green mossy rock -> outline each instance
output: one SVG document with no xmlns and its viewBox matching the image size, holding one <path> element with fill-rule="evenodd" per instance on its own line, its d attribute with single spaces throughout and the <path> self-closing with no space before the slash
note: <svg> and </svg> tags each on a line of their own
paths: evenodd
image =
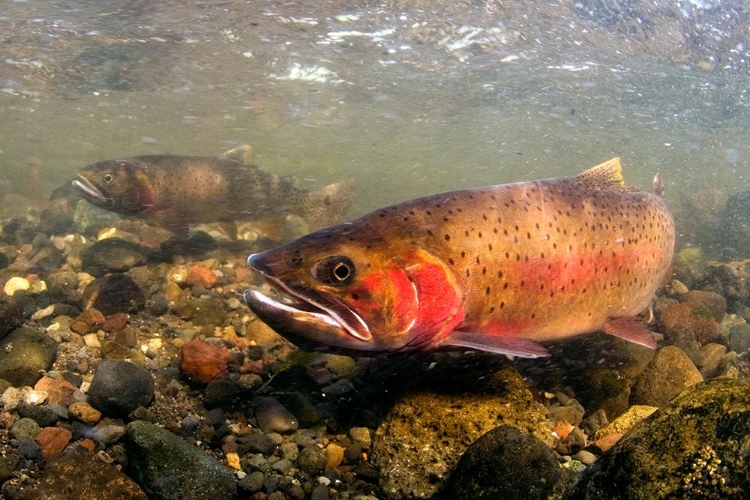
<svg viewBox="0 0 750 500">
<path fill-rule="evenodd" d="M 574 490 L 567 496 L 566 500 L 621 499 L 635 500 L 682 499 L 744 499 L 750 485 L 750 383 L 728 378 L 718 378 L 692 386 L 666 406 L 635 426 L 607 453 L 600 458 L 585 474 Z"/>
</svg>

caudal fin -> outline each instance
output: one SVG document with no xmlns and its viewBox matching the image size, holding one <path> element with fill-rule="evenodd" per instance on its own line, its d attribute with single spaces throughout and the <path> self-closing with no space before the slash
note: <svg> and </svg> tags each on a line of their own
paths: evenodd
<svg viewBox="0 0 750 500">
<path fill-rule="evenodd" d="M 327 186 L 317 191 L 310 192 L 302 199 L 299 214 L 309 225 L 311 230 L 316 230 L 328 226 L 340 223 L 345 220 L 354 195 L 355 184 L 353 179 L 348 179 Z"/>
</svg>

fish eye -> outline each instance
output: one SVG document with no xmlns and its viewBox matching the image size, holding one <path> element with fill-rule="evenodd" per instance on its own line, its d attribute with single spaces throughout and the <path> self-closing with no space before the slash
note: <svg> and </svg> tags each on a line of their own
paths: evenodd
<svg viewBox="0 0 750 500">
<path fill-rule="evenodd" d="M 103 179 L 106 184 L 111 184 L 114 180 L 114 176 L 110 173 L 106 173 L 105 175 L 104 173 Z"/>
<path fill-rule="evenodd" d="M 348 283 L 354 278 L 355 272 L 355 267 L 353 262 L 348 257 L 342 256 L 332 256 L 317 263 L 313 270 L 313 274 L 315 278 L 324 283 L 332 285 L 340 285 Z"/>
</svg>

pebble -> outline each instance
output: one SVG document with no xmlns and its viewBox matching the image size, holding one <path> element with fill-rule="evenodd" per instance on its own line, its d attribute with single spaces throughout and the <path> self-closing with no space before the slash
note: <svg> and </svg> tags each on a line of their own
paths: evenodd
<svg viewBox="0 0 750 500">
<path fill-rule="evenodd" d="M 581 450 L 573 455 L 571 458 L 580 462 L 587 466 L 592 465 L 596 461 L 597 457 L 592 453 L 585 450 Z"/>
<path fill-rule="evenodd" d="M 46 405 L 42 406 L 37 404 L 29 404 L 25 402 L 21 402 L 16 409 L 21 417 L 25 417 L 32 418 L 41 427 L 51 426 L 56 422 L 58 418 L 53 409 Z"/>
<path fill-rule="evenodd" d="M 632 390 L 631 400 L 634 404 L 660 407 L 667 403 L 685 389 L 703 380 L 703 377 L 684 351 L 675 346 L 666 346 L 658 351 L 654 357 L 644 370 L 636 382 Z"/>
<path fill-rule="evenodd" d="M 61 427 L 45 427 L 36 435 L 35 440 L 40 448 L 42 456 L 47 459 L 61 453 L 72 439 L 72 433 L 68 429 Z"/>
<path fill-rule="evenodd" d="M 109 237 L 96 242 L 82 252 L 81 258 L 82 260 L 81 268 L 94 276 L 102 276 L 107 273 L 112 273 L 123 272 L 133 267 L 144 265 L 148 260 L 147 256 L 139 245 L 114 237 Z"/>
<path fill-rule="evenodd" d="M 71 404 L 68 408 L 69 415 L 79 421 L 86 424 L 93 425 L 101 419 L 102 413 L 85 402 L 76 402 Z"/>
<path fill-rule="evenodd" d="M 28 327 L 21 327 L 8 334 L 0 343 L 0 379 L 5 379 L 16 387 L 33 386 L 41 378 L 43 373 L 51 367 L 56 355 L 58 343 L 46 334 Z"/>
<path fill-rule="evenodd" d="M 37 436 L 41 429 L 38 423 L 32 419 L 27 417 L 24 417 L 17 420 L 10 429 L 10 434 L 13 438 L 18 440 L 33 439 Z"/>
<path fill-rule="evenodd" d="M 263 486 L 265 478 L 263 472 L 255 471 L 248 475 L 244 478 L 238 482 L 239 488 L 249 493 L 253 493 L 259 491 Z"/>
<path fill-rule="evenodd" d="M 349 429 L 349 436 L 353 442 L 359 445 L 365 449 L 369 449 L 371 445 L 371 438 L 370 429 L 366 427 L 353 427 Z"/>
<path fill-rule="evenodd" d="M 26 438 L 28 439 L 21 440 L 18 445 L 17 450 L 21 456 L 30 460 L 36 460 L 42 457 L 41 450 L 40 446 L 36 442 L 35 440 Z"/>
<path fill-rule="evenodd" d="M 181 349 L 181 359 L 180 368 L 183 374 L 189 379 L 195 382 L 208 383 L 218 378 L 223 378 L 228 376 L 228 370 L 230 355 L 227 349 L 210 344 L 197 338 L 184 344 Z"/>
<path fill-rule="evenodd" d="M 145 298 L 143 292 L 131 278 L 121 273 L 106 275 L 96 279 L 87 285 L 83 292 L 83 299 L 92 306 L 99 310 L 106 316 L 112 315 L 119 312 L 130 313 L 136 313 L 145 307 Z"/>
<path fill-rule="evenodd" d="M 327 463 L 325 469 L 327 471 L 331 471 L 337 469 L 344 459 L 344 454 L 345 450 L 340 446 L 334 443 L 329 443 L 325 450 L 327 458 Z"/>
<path fill-rule="evenodd" d="M 13 296 L 17 291 L 23 290 L 27 290 L 30 288 L 30 284 L 28 280 L 24 278 L 20 277 L 13 277 L 8 280 L 4 286 L 4 290 L 5 294 L 9 296 Z"/>
<path fill-rule="evenodd" d="M 637 423 L 654 413 L 658 408 L 654 406 L 638 405 L 633 405 L 624 413 L 607 425 L 597 431 L 594 435 L 594 440 L 600 440 L 610 435 L 623 435 Z"/>
<path fill-rule="evenodd" d="M 49 500 L 62 498 L 65 491 L 64 498 L 83 500 L 148 500 L 146 495 L 137 484 L 114 465 L 98 459 L 82 453 L 70 454 L 65 453 L 48 460 L 39 484 L 35 490 L 36 498 L 43 500 Z"/>
<path fill-rule="evenodd" d="M 281 404 L 276 398 L 270 397 L 256 397 L 254 401 L 255 415 L 259 428 L 265 433 L 277 432 L 282 434 L 296 431 L 299 425 L 297 420 L 292 413 Z"/>
<path fill-rule="evenodd" d="M 460 459 L 449 481 L 445 497 L 457 500 L 481 500 L 518 498 L 533 499 L 544 499 L 559 496 L 563 488 L 563 476 L 555 455 L 546 444 L 533 436 L 524 433 L 509 425 L 503 425 L 484 434 L 470 445 Z"/>
<path fill-rule="evenodd" d="M 149 371 L 126 361 L 111 359 L 104 359 L 98 363 L 88 392 L 89 404 L 106 415 L 121 417 L 126 416 L 140 406 L 147 406 L 152 400 L 154 396 L 154 383 Z"/>
<path fill-rule="evenodd" d="M 741 353 L 750 350 L 750 324 L 741 324 L 732 326 L 729 332 L 728 345 L 729 349 L 738 353 Z"/>
<path fill-rule="evenodd" d="M 235 470 L 242 470 L 240 462 L 240 458 L 238 454 L 233 452 L 231 452 L 226 454 L 225 458 L 229 467 Z"/>
<path fill-rule="evenodd" d="M 98 443 L 103 446 L 111 444 L 121 439 L 126 434 L 126 429 L 124 426 L 115 424 L 103 425 L 99 424 L 94 430 L 91 437 Z"/>
<path fill-rule="evenodd" d="M 214 287 L 218 280 L 217 275 L 212 270 L 200 265 L 193 265 L 187 271 L 187 276 L 186 278 L 187 284 L 191 286 L 198 285 L 208 290 Z"/>
<path fill-rule="evenodd" d="M 73 395 L 78 388 L 69 382 L 65 377 L 59 376 L 53 378 L 45 375 L 35 384 L 34 389 L 43 392 L 48 396 L 49 402 L 53 404 L 66 406 L 72 401 Z"/>
<path fill-rule="evenodd" d="M 192 446 L 175 434 L 143 421 L 133 421 L 126 426 L 130 444 L 127 448 L 127 456 L 133 479 L 138 483 L 150 498 L 194 500 L 213 498 L 220 499 L 230 499 L 236 496 L 237 482 L 233 471 L 197 447 Z"/>
<path fill-rule="evenodd" d="M 320 450 L 311 447 L 309 448 L 304 448 L 300 453 L 297 462 L 299 469 L 303 472 L 313 476 L 317 475 L 323 472 L 328 462 L 327 457 L 324 456 Z"/>
</svg>

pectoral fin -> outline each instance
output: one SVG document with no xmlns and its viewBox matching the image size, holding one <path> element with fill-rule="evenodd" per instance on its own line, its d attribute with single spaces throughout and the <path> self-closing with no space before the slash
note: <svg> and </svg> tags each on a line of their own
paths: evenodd
<svg viewBox="0 0 750 500">
<path fill-rule="evenodd" d="M 606 333 L 625 340 L 654 349 L 657 345 L 652 334 L 646 326 L 642 318 L 637 316 L 630 317 L 610 318 L 602 325 L 602 330 Z"/>
<path fill-rule="evenodd" d="M 442 346 L 462 347 L 494 353 L 525 358 L 532 358 L 549 356 L 550 354 L 542 345 L 532 340 L 515 337 L 501 336 L 479 333 L 457 331 L 453 331 L 439 344 Z"/>
</svg>

